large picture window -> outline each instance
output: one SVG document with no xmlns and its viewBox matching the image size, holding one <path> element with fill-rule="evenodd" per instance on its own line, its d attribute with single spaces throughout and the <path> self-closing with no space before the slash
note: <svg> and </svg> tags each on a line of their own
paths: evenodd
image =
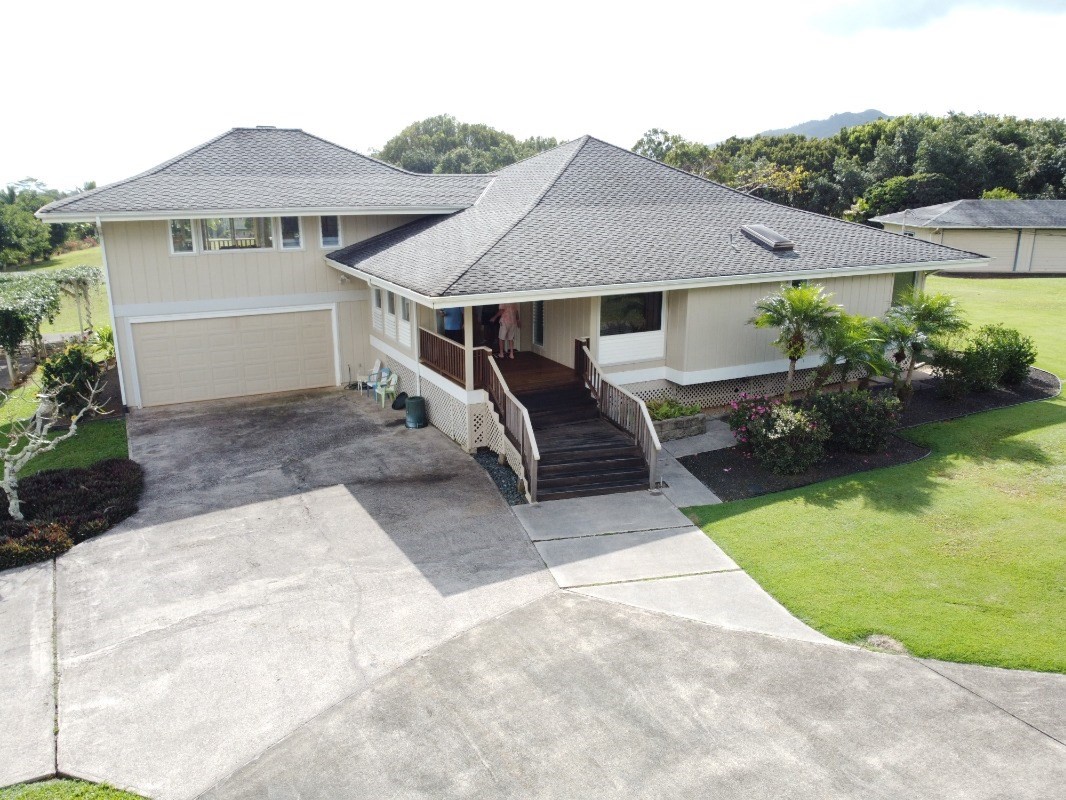
<svg viewBox="0 0 1066 800">
<path fill-rule="evenodd" d="M 605 336 L 645 332 L 662 330 L 662 310 L 663 296 L 661 292 L 607 296 L 601 299 L 600 326 L 600 335 Z"/>
<path fill-rule="evenodd" d="M 224 218 L 204 219 L 200 221 L 201 226 L 202 246 L 205 251 L 220 251 L 246 249 L 269 249 L 273 247 L 273 228 L 271 219 L 264 217 L 252 218 Z"/>
</svg>

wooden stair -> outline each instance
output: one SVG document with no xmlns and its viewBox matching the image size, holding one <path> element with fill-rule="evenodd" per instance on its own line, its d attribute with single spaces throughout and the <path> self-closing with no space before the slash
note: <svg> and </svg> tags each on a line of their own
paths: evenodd
<svg viewBox="0 0 1066 800">
<path fill-rule="evenodd" d="M 647 489 L 649 480 L 648 468 L 642 452 L 630 435 L 602 417 L 591 394 L 575 373 L 572 381 L 516 395 L 529 412 L 540 453 L 536 499 L 543 501 Z"/>
</svg>

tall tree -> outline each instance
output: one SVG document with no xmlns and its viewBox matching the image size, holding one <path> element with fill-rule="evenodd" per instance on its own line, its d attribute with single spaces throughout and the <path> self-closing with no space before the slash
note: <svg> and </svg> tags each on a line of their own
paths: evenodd
<svg viewBox="0 0 1066 800">
<path fill-rule="evenodd" d="M 438 115 L 409 125 L 373 154 L 375 157 L 414 172 L 429 173 L 480 173 L 493 171 L 556 146 L 558 140 L 547 137 L 532 137 L 522 140 L 486 125 L 461 122 L 449 115 Z"/>
</svg>

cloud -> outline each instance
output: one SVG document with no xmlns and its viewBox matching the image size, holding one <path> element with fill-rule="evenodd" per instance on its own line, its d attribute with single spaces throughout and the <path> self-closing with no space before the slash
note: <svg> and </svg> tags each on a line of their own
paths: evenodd
<svg viewBox="0 0 1066 800">
<path fill-rule="evenodd" d="M 1066 14 L 1066 0 L 858 0 L 839 5 L 819 15 L 815 20 L 815 25 L 830 33 L 844 35 L 872 29 L 890 29 L 901 30 L 922 28 L 958 9 L 979 9 L 1000 8 L 1016 12 L 1050 14 Z"/>
</svg>

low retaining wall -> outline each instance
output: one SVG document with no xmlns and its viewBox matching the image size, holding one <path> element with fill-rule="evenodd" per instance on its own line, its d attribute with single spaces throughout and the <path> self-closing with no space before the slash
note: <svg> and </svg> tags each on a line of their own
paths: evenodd
<svg viewBox="0 0 1066 800">
<path fill-rule="evenodd" d="M 702 434 L 706 432 L 706 417 L 702 414 L 694 415 L 665 420 L 653 421 L 660 442 L 674 440 Z"/>
</svg>

